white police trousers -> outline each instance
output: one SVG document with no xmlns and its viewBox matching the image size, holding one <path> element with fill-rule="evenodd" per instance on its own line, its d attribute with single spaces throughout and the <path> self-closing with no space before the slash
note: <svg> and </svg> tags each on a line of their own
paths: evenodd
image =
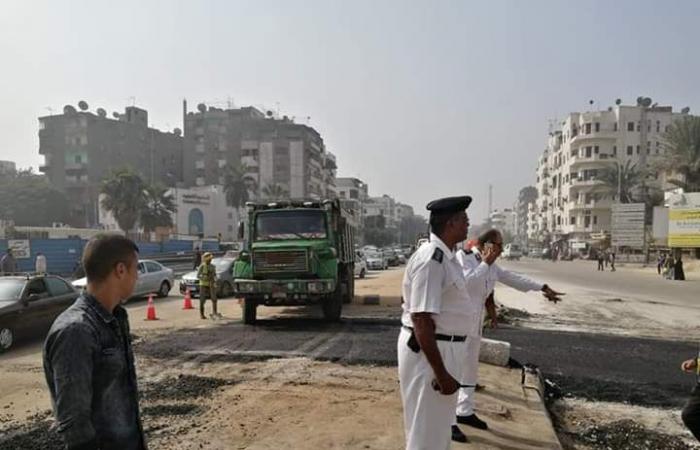
<svg viewBox="0 0 700 450">
<path fill-rule="evenodd" d="M 450 395 L 443 395 L 433 389 L 431 382 L 436 377 L 423 351 L 416 353 L 406 346 L 411 333 L 402 327 L 397 343 L 398 363 L 400 386 L 403 408 L 406 450 L 442 450 L 450 448 L 451 436 L 450 426 L 453 422 L 458 393 Z M 463 378 L 462 372 L 466 356 L 466 342 L 437 341 L 437 345 L 447 371 L 458 381 Z"/>
<path fill-rule="evenodd" d="M 466 352 L 466 356 L 463 362 L 462 377 L 461 384 L 470 385 L 476 385 L 478 378 L 479 356 L 481 340 L 481 335 L 477 336 L 469 336 L 467 339 Z M 460 388 L 459 390 L 456 411 L 456 415 L 467 416 L 474 414 L 475 400 L 475 388 L 471 387 L 469 388 Z"/>
</svg>

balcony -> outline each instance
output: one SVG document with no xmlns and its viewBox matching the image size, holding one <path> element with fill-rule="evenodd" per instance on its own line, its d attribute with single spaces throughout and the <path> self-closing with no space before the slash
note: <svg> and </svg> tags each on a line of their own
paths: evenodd
<svg viewBox="0 0 700 450">
<path fill-rule="evenodd" d="M 51 169 L 51 168 L 48 164 L 44 164 L 39 166 L 39 171 L 43 173 L 46 173 L 50 171 Z"/>
<path fill-rule="evenodd" d="M 593 164 L 597 166 L 602 166 L 616 162 L 617 160 L 616 158 L 606 153 L 594 155 L 589 156 L 572 156 L 569 161 L 570 167 L 578 166 L 584 164 Z"/>
<path fill-rule="evenodd" d="M 579 201 L 570 203 L 569 208 L 570 211 L 592 210 L 595 209 L 610 209 L 612 204 L 610 200 L 599 200 L 595 201 L 588 201 L 590 202 Z"/>
<path fill-rule="evenodd" d="M 249 156 L 244 156 L 242 157 L 241 158 L 241 163 L 247 167 L 250 168 L 259 166 L 259 164 L 255 157 Z"/>
<path fill-rule="evenodd" d="M 581 188 L 599 186 L 603 185 L 604 183 L 603 181 L 592 178 L 587 179 L 572 179 L 570 183 L 571 183 L 571 188 Z"/>
<path fill-rule="evenodd" d="M 595 132 L 594 131 L 588 134 L 582 134 L 580 133 L 571 139 L 571 143 L 572 145 L 583 142 L 594 140 L 612 140 L 617 139 L 619 133 L 609 130 Z"/>
<path fill-rule="evenodd" d="M 81 162 L 79 163 L 73 162 L 69 163 L 65 163 L 65 169 L 67 172 L 69 171 L 73 172 L 87 170 L 88 166 L 87 162 Z"/>
</svg>

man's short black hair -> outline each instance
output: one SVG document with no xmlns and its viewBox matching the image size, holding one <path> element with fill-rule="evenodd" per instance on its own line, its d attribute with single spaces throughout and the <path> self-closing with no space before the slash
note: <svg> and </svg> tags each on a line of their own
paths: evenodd
<svg viewBox="0 0 700 450">
<path fill-rule="evenodd" d="M 100 234 L 93 237 L 86 245 L 82 257 L 82 262 L 87 278 L 89 282 L 97 282 L 105 280 L 119 263 L 123 263 L 128 266 L 138 257 L 134 254 L 139 252 L 138 246 L 130 239 L 124 236 L 116 234 Z"/>
<path fill-rule="evenodd" d="M 431 232 L 436 235 L 440 235 L 443 233 L 448 222 L 455 217 L 461 214 L 464 211 L 451 211 L 449 212 L 431 213 L 429 221 Z"/>
<path fill-rule="evenodd" d="M 477 239 L 480 245 L 484 245 L 487 242 L 493 242 L 496 238 L 500 236 L 502 237 L 502 234 L 498 229 L 492 228 L 480 234 Z"/>
</svg>

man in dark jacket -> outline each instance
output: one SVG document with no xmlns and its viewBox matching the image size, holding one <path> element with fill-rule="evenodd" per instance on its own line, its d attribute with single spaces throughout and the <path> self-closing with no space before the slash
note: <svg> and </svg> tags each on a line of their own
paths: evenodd
<svg viewBox="0 0 700 450">
<path fill-rule="evenodd" d="M 75 302 L 55 320 L 45 341 L 43 356 L 44 370 L 57 423 L 57 430 L 69 450 L 89 449 L 112 450 L 146 450 L 138 403 L 137 383 L 127 313 L 121 304 L 132 295 L 137 280 L 138 248 L 131 240 L 119 235 L 98 235 L 87 244 L 83 254 L 83 264 L 87 277 L 87 289 Z"/>
</svg>

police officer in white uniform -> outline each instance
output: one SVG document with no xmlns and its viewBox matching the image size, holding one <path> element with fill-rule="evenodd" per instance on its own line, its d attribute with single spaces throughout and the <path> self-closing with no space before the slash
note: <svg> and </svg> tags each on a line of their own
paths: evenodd
<svg viewBox="0 0 700 450">
<path fill-rule="evenodd" d="M 465 321 L 469 320 L 470 301 L 462 268 L 455 258 L 454 249 L 456 244 L 464 240 L 468 229 L 468 220 L 465 210 L 471 202 L 471 197 L 466 196 L 440 199 L 429 203 L 431 234 L 429 242 L 419 247 L 407 263 L 402 284 L 403 305 L 402 326 L 397 343 L 398 363 L 401 397 L 403 405 L 406 446 L 407 450 L 442 450 L 450 448 L 450 439 L 446 431 L 453 421 L 460 379 L 466 357 L 466 346 Z"/>
<path fill-rule="evenodd" d="M 493 293 L 495 283 L 499 281 L 508 286 L 523 292 L 541 290 L 547 299 L 556 303 L 563 294 L 552 290 L 548 285 L 535 281 L 515 272 L 506 270 L 495 264 L 491 264 L 489 268 L 485 283 L 480 291 L 473 290 L 473 295 L 481 295 L 480 308 L 477 321 L 478 335 L 467 340 L 467 357 L 463 371 L 462 384 L 471 386 L 460 389 L 456 411 L 456 422 L 480 429 L 487 429 L 488 425 L 474 414 L 474 387 L 477 383 L 478 373 L 478 364 L 483 318 L 483 307 L 489 295 Z M 478 237 L 477 247 L 458 251 L 456 256 L 463 268 L 465 277 L 473 277 L 475 272 L 479 272 L 484 265 L 482 255 L 487 253 L 491 256 L 499 256 L 502 250 L 503 244 L 502 234 L 494 228 L 483 233 Z"/>
</svg>

